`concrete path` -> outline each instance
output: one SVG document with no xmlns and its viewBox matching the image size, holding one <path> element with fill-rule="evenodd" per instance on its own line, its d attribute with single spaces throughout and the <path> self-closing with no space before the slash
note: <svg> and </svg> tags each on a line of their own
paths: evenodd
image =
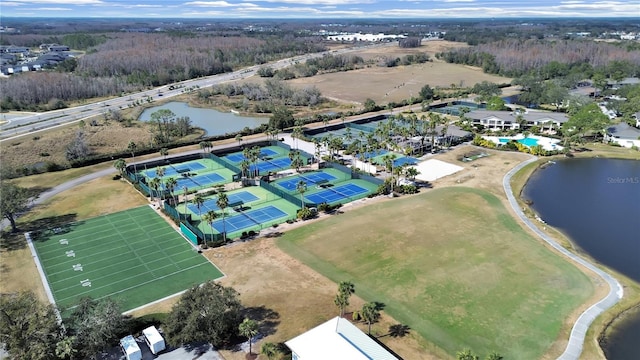
<svg viewBox="0 0 640 360">
<path fill-rule="evenodd" d="M 587 330 L 596 317 L 617 303 L 623 296 L 623 289 L 620 283 L 613 277 L 596 266 L 566 249 L 553 239 L 539 229 L 524 213 L 513 194 L 510 183 L 512 176 L 525 166 L 537 160 L 537 157 L 533 157 L 521 163 L 506 174 L 503 179 L 503 187 L 509 202 L 514 211 L 521 220 L 524 223 L 542 239 L 559 252 L 574 262 L 592 271 L 605 281 L 609 287 L 609 293 L 603 298 L 591 306 L 579 316 L 573 327 L 565 351 L 557 358 L 560 360 L 575 360 L 579 359 L 582 352 Z"/>
</svg>

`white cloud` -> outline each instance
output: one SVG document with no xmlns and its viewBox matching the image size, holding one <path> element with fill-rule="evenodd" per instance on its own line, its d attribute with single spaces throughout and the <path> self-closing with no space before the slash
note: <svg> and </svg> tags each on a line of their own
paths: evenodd
<svg viewBox="0 0 640 360">
<path fill-rule="evenodd" d="M 361 4 L 373 4 L 377 2 L 373 0 L 251 0 L 256 2 L 279 3 L 301 5 L 338 5 Z"/>
<path fill-rule="evenodd" d="M 208 7 L 225 7 L 238 6 L 238 4 L 233 4 L 229 3 L 226 1 L 191 1 L 193 2 L 189 2 L 182 4 L 186 6 Z"/>
<path fill-rule="evenodd" d="M 69 11 L 73 10 L 69 8 L 53 7 L 43 7 L 39 8 L 34 8 L 31 10 L 40 11 Z"/>
<path fill-rule="evenodd" d="M 105 3 L 101 0 L 15 0 L 14 3 L 20 3 L 26 5 L 92 5 Z M 4 2 L 2 5 L 5 6 Z"/>
</svg>

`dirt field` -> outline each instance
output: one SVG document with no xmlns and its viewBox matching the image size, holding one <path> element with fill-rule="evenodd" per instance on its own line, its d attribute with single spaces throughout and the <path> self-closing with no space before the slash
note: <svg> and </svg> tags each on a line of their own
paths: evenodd
<svg viewBox="0 0 640 360">
<path fill-rule="evenodd" d="M 295 79 L 288 81 L 291 85 L 302 87 L 313 85 L 317 87 L 325 97 L 351 103 L 356 106 L 363 103 L 367 98 L 371 98 L 378 104 L 385 104 L 389 102 L 398 102 L 418 95 L 421 88 L 428 83 L 432 88 L 439 87 L 448 87 L 453 84 L 458 87 L 469 87 L 484 80 L 496 83 L 510 83 L 512 79 L 483 73 L 481 69 L 473 67 L 448 63 L 435 59 L 435 53 L 465 45 L 443 41 L 423 42 L 423 46 L 418 49 L 402 49 L 396 46 L 377 47 L 372 49 L 367 49 L 352 54 L 361 56 L 366 60 L 373 60 L 384 57 L 401 57 L 408 54 L 419 52 L 426 52 L 434 61 L 421 64 L 388 68 L 375 66 L 353 71 L 324 74 L 312 77 Z"/>
</svg>

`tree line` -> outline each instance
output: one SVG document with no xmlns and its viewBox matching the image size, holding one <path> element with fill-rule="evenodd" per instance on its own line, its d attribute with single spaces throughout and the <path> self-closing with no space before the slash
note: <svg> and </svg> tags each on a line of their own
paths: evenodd
<svg viewBox="0 0 640 360">
<path fill-rule="evenodd" d="M 226 348 L 236 343 L 241 335 L 251 338 L 258 333 L 260 323 L 256 320 L 244 317 L 245 309 L 240 301 L 238 292 L 232 288 L 222 286 L 211 280 L 201 285 L 197 285 L 187 290 L 166 316 L 165 321 L 137 319 L 123 315 L 119 303 L 109 298 L 97 300 L 87 297 L 81 299 L 77 305 L 62 311 L 64 317 L 60 318 L 56 308 L 50 304 L 42 304 L 33 293 L 29 292 L 0 295 L 0 341 L 11 357 L 16 359 L 55 360 L 95 359 L 99 353 L 117 346 L 119 339 L 129 334 L 138 334 L 144 328 L 150 325 L 160 325 L 170 345 L 180 346 L 198 342 L 210 343 L 217 348 Z"/>
<path fill-rule="evenodd" d="M 558 75 L 550 73 L 546 67 L 551 65 L 557 69 L 559 64 L 566 69 L 561 72 L 565 74 L 573 69 L 586 67 L 595 70 L 603 71 L 607 76 L 613 76 L 616 72 L 620 72 L 625 76 L 632 76 L 640 72 L 640 50 L 630 50 L 620 45 L 590 41 L 568 40 L 550 41 L 509 39 L 450 51 L 437 54 L 437 57 L 448 62 L 482 67 L 485 72 L 499 74 L 504 76 L 515 77 L 534 72 L 550 76 Z"/>
<path fill-rule="evenodd" d="M 120 94 L 124 92 L 137 91 L 145 87 L 158 86 L 203 76 L 207 76 L 231 71 L 244 66 L 260 64 L 281 58 L 326 50 L 324 45 L 316 38 L 286 36 L 282 37 L 270 36 L 216 36 L 201 34 L 177 39 L 170 34 L 116 33 L 108 33 L 104 42 L 95 41 L 96 45 L 89 48 L 86 54 L 77 59 L 77 65 L 61 67 L 60 70 L 73 70 L 73 73 L 40 72 L 14 75 L 7 79 L 2 79 L 3 92 L 0 101 L 4 110 L 51 110 L 51 100 L 58 100 L 62 102 Z M 90 41 L 78 35 L 77 46 L 86 46 Z"/>
</svg>

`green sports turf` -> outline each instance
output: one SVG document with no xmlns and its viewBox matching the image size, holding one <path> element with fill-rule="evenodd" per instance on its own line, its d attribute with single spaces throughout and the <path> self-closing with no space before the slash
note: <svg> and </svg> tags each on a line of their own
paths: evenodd
<svg viewBox="0 0 640 360">
<path fill-rule="evenodd" d="M 197 253 L 188 242 L 148 206 L 133 209 L 69 224 L 62 232 L 44 231 L 33 241 L 57 305 L 62 308 L 72 308 L 81 297 L 89 296 L 95 299 L 110 297 L 120 301 L 124 311 L 132 309 L 184 290 L 196 284 L 221 277 L 222 273 L 202 255 Z M 73 265 L 80 265 L 82 270 L 75 270 Z M 92 285 L 87 287 L 87 280 Z"/>
</svg>

